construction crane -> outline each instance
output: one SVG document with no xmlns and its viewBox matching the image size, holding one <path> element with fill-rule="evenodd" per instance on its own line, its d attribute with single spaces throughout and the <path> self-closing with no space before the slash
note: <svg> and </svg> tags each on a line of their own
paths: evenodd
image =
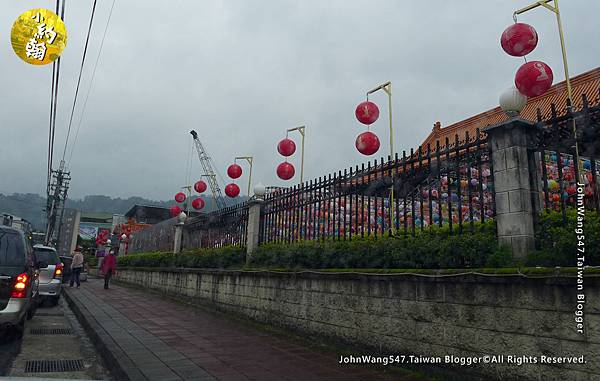
<svg viewBox="0 0 600 381">
<path fill-rule="evenodd" d="M 198 154 L 199 160 L 203 168 L 205 175 L 208 179 L 209 185 L 211 189 L 214 200 L 218 209 L 224 209 L 227 205 L 224 198 L 216 178 L 216 174 L 213 168 L 210 157 L 204 148 L 198 137 L 197 132 L 193 130 L 189 132 L 192 135 L 196 148 Z"/>
</svg>

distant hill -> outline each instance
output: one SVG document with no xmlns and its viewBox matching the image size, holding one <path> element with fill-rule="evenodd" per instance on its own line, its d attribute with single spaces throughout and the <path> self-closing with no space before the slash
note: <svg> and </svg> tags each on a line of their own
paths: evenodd
<svg viewBox="0 0 600 381">
<path fill-rule="evenodd" d="M 80 210 L 84 212 L 97 212 L 117 214 L 124 214 L 135 204 L 149 205 L 167 207 L 175 204 L 175 201 L 161 201 L 151 200 L 140 197 L 131 197 L 126 199 L 114 198 L 102 195 L 91 195 L 80 199 L 67 199 L 67 208 L 72 208 Z M 45 214 L 46 198 L 36 194 L 28 193 L 24 194 L 16 193 L 9 195 L 0 194 L 0 213 L 9 213 L 24 218 L 33 224 L 35 230 L 44 230 L 45 226 Z M 213 199 L 205 196 L 206 206 L 203 211 L 209 211 L 213 210 Z M 242 202 L 245 198 L 239 198 L 236 202 Z"/>
</svg>

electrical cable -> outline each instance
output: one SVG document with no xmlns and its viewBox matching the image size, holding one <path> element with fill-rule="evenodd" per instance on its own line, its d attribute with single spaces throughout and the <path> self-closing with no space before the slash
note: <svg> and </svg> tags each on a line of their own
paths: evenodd
<svg viewBox="0 0 600 381">
<path fill-rule="evenodd" d="M 77 127 L 75 136 L 72 144 L 68 162 L 70 166 L 70 164 L 73 156 L 74 150 L 78 140 L 78 136 L 86 109 L 88 101 L 94 81 L 99 61 L 104 44 L 110 22 L 115 4 L 115 0 L 113 0 L 105 27 L 103 35 L 100 46 L 95 63 L 92 73 L 90 83 L 82 109 L 81 113 Z"/>
<path fill-rule="evenodd" d="M 94 0 L 93 6 L 87 33 L 81 65 L 77 83 L 76 90 L 71 113 L 70 118 L 65 144 L 63 152 L 62 160 L 64 161 L 70 134 L 72 123 L 73 118 L 79 91 L 81 79 L 86 57 L 89 43 L 89 39 L 90 35 L 96 8 L 97 0 Z"/>
</svg>

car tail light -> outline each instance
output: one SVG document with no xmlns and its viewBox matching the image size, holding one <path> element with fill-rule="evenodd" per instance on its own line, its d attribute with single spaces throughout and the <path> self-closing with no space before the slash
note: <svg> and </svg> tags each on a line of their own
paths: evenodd
<svg viewBox="0 0 600 381">
<path fill-rule="evenodd" d="M 63 277 L 62 276 L 64 265 L 61 263 L 60 263 L 55 266 L 54 276 L 52 277 L 57 278 Z"/>
<path fill-rule="evenodd" d="M 27 289 L 29 285 L 30 281 L 28 274 L 24 273 L 21 274 L 17 276 L 17 277 L 11 293 L 11 298 L 26 298 L 27 294 Z"/>
</svg>

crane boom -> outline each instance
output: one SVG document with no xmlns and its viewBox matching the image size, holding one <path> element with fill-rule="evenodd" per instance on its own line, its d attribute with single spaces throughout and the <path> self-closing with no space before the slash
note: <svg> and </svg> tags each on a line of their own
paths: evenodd
<svg viewBox="0 0 600 381">
<path fill-rule="evenodd" d="M 212 167 L 210 158 L 199 139 L 197 132 L 193 130 L 189 132 L 192 135 L 196 148 L 198 154 L 199 160 L 203 168 L 205 174 L 208 178 L 209 185 L 211 189 L 213 197 L 218 209 L 222 209 L 227 206 L 224 198 L 216 178 L 216 174 Z"/>
</svg>

